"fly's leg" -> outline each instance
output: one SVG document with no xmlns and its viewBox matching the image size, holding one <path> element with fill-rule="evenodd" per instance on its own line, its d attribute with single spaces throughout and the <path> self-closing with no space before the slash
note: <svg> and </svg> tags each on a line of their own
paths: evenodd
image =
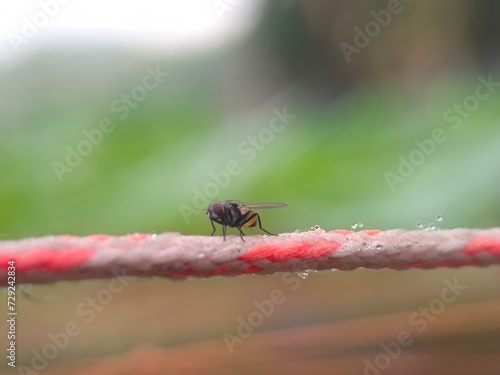
<svg viewBox="0 0 500 375">
<path fill-rule="evenodd" d="M 212 220 L 210 220 L 213 230 L 213 233 L 212 231 L 211 236 L 213 236 L 214 232 L 215 234 L 216 229 L 214 224 Z"/>
<path fill-rule="evenodd" d="M 255 215 L 257 218 L 257 219 L 259 226 L 260 229 L 270 235 L 272 235 L 276 236 L 278 234 L 274 234 L 269 232 L 262 227 L 260 217 L 256 212 Z"/>
<path fill-rule="evenodd" d="M 241 229 L 241 227 L 237 227 L 237 229 L 238 229 L 240 233 L 240 237 L 243 242 L 245 242 L 244 237 L 243 239 L 244 234 Z"/>
</svg>

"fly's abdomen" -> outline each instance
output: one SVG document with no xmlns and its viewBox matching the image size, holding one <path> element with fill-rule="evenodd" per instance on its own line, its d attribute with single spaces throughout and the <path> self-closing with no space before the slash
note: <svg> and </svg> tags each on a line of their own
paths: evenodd
<svg viewBox="0 0 500 375">
<path fill-rule="evenodd" d="M 242 226 L 249 227 L 253 227 L 256 225 L 257 221 L 257 217 L 255 213 L 251 212 L 250 211 L 247 221 L 242 224 Z"/>
</svg>

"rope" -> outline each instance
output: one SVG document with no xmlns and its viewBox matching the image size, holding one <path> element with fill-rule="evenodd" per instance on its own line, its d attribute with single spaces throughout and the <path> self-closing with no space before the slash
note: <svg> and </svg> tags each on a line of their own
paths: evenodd
<svg viewBox="0 0 500 375">
<path fill-rule="evenodd" d="M 222 237 L 186 236 L 179 233 L 147 234 L 136 233 L 124 236 L 95 235 L 80 237 L 66 235 L 24 239 L 11 241 L 0 241 L 0 285 L 7 285 L 9 267 L 14 263 L 16 283 L 48 283 L 64 280 L 80 280 L 96 278 L 110 278 L 120 275 L 147 277 L 158 276 L 176 279 L 191 277 L 230 276 L 249 274 L 270 274 L 278 272 L 303 272 L 311 270 L 317 271 L 334 269 L 351 270 L 361 267 L 376 269 L 387 268 L 396 269 L 477 266 L 500 264 L 500 228 L 484 230 L 462 229 L 427 231 L 422 230 L 408 231 L 400 229 L 386 231 L 366 230 L 356 232 L 344 230 L 325 231 L 320 228 L 306 232 L 281 234 L 277 236 L 250 236 L 243 241 L 237 236 L 230 236 L 224 241 Z"/>
</svg>

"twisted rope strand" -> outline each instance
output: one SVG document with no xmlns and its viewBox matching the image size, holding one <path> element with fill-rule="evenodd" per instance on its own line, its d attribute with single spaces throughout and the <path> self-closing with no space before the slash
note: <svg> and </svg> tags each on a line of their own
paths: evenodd
<svg viewBox="0 0 500 375">
<path fill-rule="evenodd" d="M 6 286 L 9 261 L 15 261 L 17 283 L 48 283 L 64 280 L 81 280 L 95 278 L 109 278 L 119 275 L 147 277 L 156 276 L 178 279 L 189 277 L 232 276 L 247 274 L 271 274 L 277 272 L 301 272 L 309 270 L 326 270 L 330 269 L 351 270 L 361 267 L 376 269 L 387 268 L 396 269 L 477 266 L 500 264 L 500 227 L 486 230 L 460 229 L 429 231 L 418 230 L 412 231 L 398 229 L 385 231 L 367 230 L 356 232 L 344 230 L 334 230 L 329 232 L 319 229 L 301 233 L 285 233 L 278 236 L 250 236 L 244 242 L 237 236 L 228 236 L 225 242 L 221 237 L 189 236 L 171 232 L 156 235 L 136 233 L 124 236 L 95 235 L 80 237 L 66 235 L 24 239 L 15 241 L 0 241 L 0 285 Z"/>
</svg>

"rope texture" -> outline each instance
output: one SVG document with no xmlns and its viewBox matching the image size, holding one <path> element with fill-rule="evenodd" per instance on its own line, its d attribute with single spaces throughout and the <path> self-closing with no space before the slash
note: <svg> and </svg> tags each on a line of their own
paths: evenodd
<svg viewBox="0 0 500 375">
<path fill-rule="evenodd" d="M 178 279 L 189 277 L 232 276 L 247 274 L 271 274 L 277 272 L 299 272 L 330 269 L 353 270 L 360 267 L 375 269 L 387 268 L 396 269 L 477 266 L 500 264 L 500 228 L 483 230 L 463 229 L 428 231 L 421 230 L 409 231 L 399 229 L 386 231 L 370 230 L 355 232 L 344 230 L 325 231 L 319 228 L 308 232 L 281 234 L 277 236 L 259 236 L 245 237 L 245 243 L 237 236 L 228 236 L 225 242 L 222 237 L 186 236 L 179 233 L 147 234 L 136 233 L 124 236 L 95 235 L 80 237 L 66 235 L 24 239 L 13 241 L 0 241 L 0 285 L 7 285 L 7 271 L 10 261 L 15 261 L 17 283 L 48 283 L 64 280 L 79 280 L 95 278 L 109 278 L 121 275 L 146 277 L 157 276 Z"/>
</svg>

